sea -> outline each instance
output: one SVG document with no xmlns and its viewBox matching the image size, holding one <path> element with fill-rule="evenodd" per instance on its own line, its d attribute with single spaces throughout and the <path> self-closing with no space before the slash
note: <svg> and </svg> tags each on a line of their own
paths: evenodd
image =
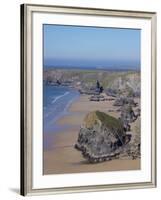
<svg viewBox="0 0 161 200">
<path fill-rule="evenodd" d="M 63 116 L 71 114 L 68 109 L 71 104 L 78 99 L 80 94 L 79 93 L 76 89 L 68 87 L 62 86 L 55 86 L 43 84 L 43 125 L 44 143 L 44 147 L 45 149 L 50 147 L 50 136 L 56 132 L 58 132 L 64 130 L 69 127 L 64 125 L 60 125 L 56 122 Z"/>
</svg>

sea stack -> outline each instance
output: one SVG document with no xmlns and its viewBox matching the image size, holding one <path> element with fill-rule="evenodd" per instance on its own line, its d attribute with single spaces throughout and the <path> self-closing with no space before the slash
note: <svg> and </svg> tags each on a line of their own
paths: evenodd
<svg viewBox="0 0 161 200">
<path fill-rule="evenodd" d="M 87 114 L 81 127 L 78 135 L 78 139 L 76 145 L 75 143 L 75 148 L 81 151 L 84 158 L 85 158 L 91 163 L 101 162 L 103 161 L 110 160 L 115 157 L 119 156 L 119 152 L 121 148 L 126 142 L 126 133 L 122 123 L 120 120 L 113 117 L 103 112 L 98 111 L 94 111 Z"/>
</svg>

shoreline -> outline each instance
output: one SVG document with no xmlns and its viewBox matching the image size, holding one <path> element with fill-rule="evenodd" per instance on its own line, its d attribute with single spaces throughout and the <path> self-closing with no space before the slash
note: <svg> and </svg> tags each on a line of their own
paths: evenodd
<svg viewBox="0 0 161 200">
<path fill-rule="evenodd" d="M 43 132 L 49 134 L 53 132 L 53 123 L 57 128 L 57 120 L 58 122 L 61 118 L 70 114 L 69 111 L 70 113 L 69 109 L 72 103 L 74 103 L 78 98 L 79 100 L 80 95 L 78 91 L 79 90 L 74 89 L 73 87 L 71 91 L 70 91 L 68 87 L 60 87 L 63 88 L 67 88 L 67 91 L 65 93 L 58 96 L 53 99 L 55 100 L 52 100 L 52 104 L 50 106 L 48 109 L 48 104 L 47 107 L 47 114 L 46 111 L 43 111 L 43 121 L 44 125 L 43 128 Z M 56 110 L 52 111 L 53 109 L 54 108 L 61 107 L 61 103 L 60 105 L 59 103 L 57 107 L 57 103 L 59 100 L 59 98 L 62 102 L 62 97 L 66 96 L 68 94 L 69 97 L 70 93 L 71 92 L 72 97 L 70 100 L 68 97 L 66 105 L 63 104 L 62 110 Z M 56 103 L 56 106 L 53 105 Z M 49 109 L 51 110 L 49 113 Z M 72 92 L 75 91 L 74 93 Z M 55 114 L 53 113 L 55 112 Z M 76 96 L 73 96 L 74 95 Z"/>
<path fill-rule="evenodd" d="M 72 102 L 68 108 L 69 115 L 66 115 L 60 118 L 56 123 L 61 126 L 70 125 L 70 127 L 63 131 L 57 132 L 58 133 L 53 133 L 50 139 L 52 144 L 50 149 L 43 151 L 43 174 L 58 174 L 69 173 L 98 172 L 109 171 L 132 170 L 139 170 L 141 165 L 140 159 L 133 160 L 129 160 L 125 159 L 124 160 L 118 159 L 95 164 L 89 164 L 83 157 L 79 151 L 74 148 L 74 144 L 76 143 L 80 127 L 86 114 L 91 111 L 95 110 L 99 110 L 109 114 L 117 118 L 119 117 L 120 113 L 116 111 L 119 108 L 113 106 L 113 101 L 105 101 L 97 102 L 89 101 L 89 95 L 80 94 L 79 98 L 75 101 Z"/>
</svg>

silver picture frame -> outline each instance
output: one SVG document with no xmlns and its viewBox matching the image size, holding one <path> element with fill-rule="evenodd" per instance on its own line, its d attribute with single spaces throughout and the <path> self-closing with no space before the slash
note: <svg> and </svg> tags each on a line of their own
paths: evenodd
<svg viewBox="0 0 161 200">
<path fill-rule="evenodd" d="M 45 5 L 23 4 L 21 7 L 21 174 L 20 193 L 25 196 L 28 195 L 53 194 L 67 193 L 86 192 L 100 191 L 117 190 L 128 189 L 147 188 L 156 187 L 156 132 L 156 15 L 158 15 L 154 12 L 147 12 L 124 10 L 114 10 L 91 8 L 71 7 L 55 6 L 49 5 Z M 152 158 L 151 165 L 151 181 L 148 182 L 119 184 L 83 186 L 66 187 L 56 188 L 51 188 L 33 189 L 33 185 L 32 180 L 33 176 L 32 163 L 32 148 L 33 150 L 32 133 L 33 135 L 32 128 L 33 125 L 32 114 L 33 107 L 32 100 L 32 44 L 33 40 L 32 35 L 32 16 L 34 12 L 47 13 L 58 13 L 75 14 L 84 15 L 105 16 L 131 18 L 147 19 L 151 21 L 151 95 L 151 150 L 152 148 L 151 154 Z"/>
</svg>

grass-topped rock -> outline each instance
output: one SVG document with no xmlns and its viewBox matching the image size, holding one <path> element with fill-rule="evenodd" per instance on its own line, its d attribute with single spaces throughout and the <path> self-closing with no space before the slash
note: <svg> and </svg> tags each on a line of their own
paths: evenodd
<svg viewBox="0 0 161 200">
<path fill-rule="evenodd" d="M 76 148 L 81 151 L 83 156 L 90 162 L 92 163 L 101 162 L 107 160 L 109 160 L 118 156 L 119 156 L 121 147 L 127 142 L 127 139 L 125 130 L 121 121 L 103 112 L 98 111 L 94 111 L 87 114 L 79 132 L 77 143 L 75 144 L 75 148 Z"/>
</svg>

